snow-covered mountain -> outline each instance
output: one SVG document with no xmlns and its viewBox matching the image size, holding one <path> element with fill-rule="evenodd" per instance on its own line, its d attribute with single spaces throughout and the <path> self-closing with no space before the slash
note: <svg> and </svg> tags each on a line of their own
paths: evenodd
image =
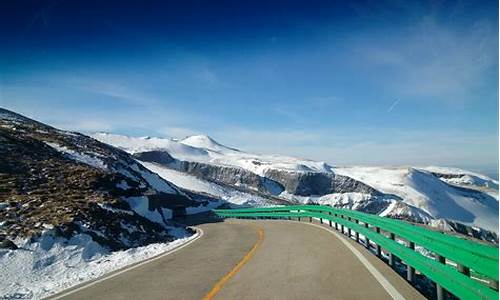
<svg viewBox="0 0 500 300">
<path fill-rule="evenodd" d="M 413 167 L 385 168 L 367 167 L 334 168 L 337 172 L 364 182 L 382 192 L 396 195 L 403 201 L 427 213 L 435 219 L 444 219 L 459 222 L 466 225 L 480 227 L 491 231 L 498 232 L 498 182 L 483 176 L 462 170 L 432 167 L 425 167 L 421 168 Z M 453 174 L 453 177 L 441 177 L 444 171 L 448 174 Z M 434 173 L 438 168 L 441 173 Z"/>
<path fill-rule="evenodd" d="M 497 240 L 498 226 L 498 182 L 485 176 L 454 168 L 430 167 L 335 167 L 323 162 L 278 155 L 267 155 L 253 154 L 225 146 L 204 135 L 198 135 L 179 140 L 166 138 L 134 137 L 104 133 L 97 133 L 92 136 L 102 142 L 113 145 L 132 154 L 151 170 L 184 188 L 208 194 L 236 204 L 251 205 L 265 205 L 280 199 L 290 203 L 316 203 L 358 210 L 396 218 L 400 218 L 458 231 L 490 240 Z"/>
<path fill-rule="evenodd" d="M 258 175 L 264 175 L 267 170 L 272 169 L 298 171 L 329 172 L 331 167 L 324 162 L 319 162 L 311 160 L 297 158 L 277 155 L 259 155 L 248 153 L 232 148 L 224 146 L 216 142 L 211 138 L 205 135 L 200 135 L 192 136 L 179 140 L 166 138 L 148 137 L 132 137 L 101 132 L 92 135 L 95 139 L 122 149 L 133 154 L 143 152 L 159 150 L 167 152 L 178 160 L 185 161 L 189 161 L 214 164 L 223 166 L 238 167 L 248 170 Z"/>
<path fill-rule="evenodd" d="M 208 209 L 209 204 L 204 197 L 200 202 L 198 196 L 183 190 L 144 167 L 128 153 L 78 133 L 59 130 L 9 111 L 0 108 L 0 243 L 15 248 L 15 241 L 38 237 L 49 229 L 58 234 L 70 238 L 77 234 L 87 234 L 102 246 L 115 250 L 145 245 L 154 242 L 171 240 L 177 235 L 168 233 L 183 231 L 182 227 L 178 228 L 169 220 L 177 214 L 183 214 L 190 211 Z"/>
</svg>

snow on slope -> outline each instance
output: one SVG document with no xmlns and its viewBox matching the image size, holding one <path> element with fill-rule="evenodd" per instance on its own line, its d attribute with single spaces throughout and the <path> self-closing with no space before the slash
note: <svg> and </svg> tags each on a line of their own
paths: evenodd
<svg viewBox="0 0 500 300">
<path fill-rule="evenodd" d="M 95 152 L 93 157 L 85 153 L 81 153 L 67 148 L 56 143 L 46 142 L 44 143 L 50 146 L 59 152 L 63 153 L 68 157 L 71 159 L 81 162 L 99 169 L 105 170 L 108 168 L 104 162 L 96 156 L 98 156 L 99 155 Z"/>
<path fill-rule="evenodd" d="M 224 146 L 216 142 L 212 139 L 206 136 L 195 136 L 189 137 L 180 141 L 167 138 L 131 137 L 120 135 L 105 133 L 96 133 L 91 136 L 100 141 L 120 148 L 130 153 L 133 153 L 156 150 L 165 150 L 173 157 L 179 160 L 201 162 L 222 165 L 240 167 L 259 175 L 263 176 L 266 170 L 271 169 L 287 170 L 297 172 L 330 172 L 331 166 L 323 162 L 319 162 L 310 160 L 278 155 L 265 155 L 251 154 Z"/>
<path fill-rule="evenodd" d="M 203 180 L 193 176 L 175 170 L 169 169 L 153 163 L 142 162 L 143 166 L 156 173 L 163 178 L 175 184 L 175 185 L 188 190 L 205 193 L 233 204 L 248 206 L 261 206 L 266 205 L 267 200 L 259 196 L 246 193 L 224 186 L 211 182 Z"/>
<path fill-rule="evenodd" d="M 379 167 L 344 167 L 333 169 L 336 173 L 348 176 L 366 183 L 379 190 L 385 193 L 399 196 L 404 202 L 421 209 L 435 218 L 441 218 L 453 220 L 471 226 L 478 226 L 498 233 L 498 196 L 494 197 L 486 193 L 477 192 L 469 189 L 463 189 L 451 186 L 424 170 L 408 167 L 385 168 Z"/>
<path fill-rule="evenodd" d="M 440 179 L 451 184 L 466 186 L 474 186 L 482 188 L 492 189 L 498 191 L 498 181 L 492 179 L 484 175 L 461 169 L 457 168 L 450 168 L 431 166 L 419 168 L 440 175 Z"/>
<path fill-rule="evenodd" d="M 226 147 L 205 136 L 193 136 L 180 141 L 163 138 L 134 138 L 111 134 L 100 133 L 93 136 L 99 140 L 120 147 L 130 152 L 157 150 L 165 150 L 173 157 L 180 160 L 203 162 L 217 165 L 236 166 L 265 177 L 266 170 L 275 169 L 293 172 L 331 172 L 350 177 L 370 186 L 388 195 L 378 200 L 388 202 L 388 206 L 383 215 L 418 215 L 418 219 L 429 222 L 433 219 L 448 219 L 472 226 L 478 226 L 498 233 L 498 182 L 482 175 L 454 168 L 432 167 L 413 168 L 409 167 L 331 167 L 327 163 L 277 155 L 264 155 L 252 154 Z M 215 195 L 234 203 L 244 203 L 244 200 L 233 199 L 232 192 L 228 194 L 226 187 L 216 186 L 210 183 L 182 173 L 163 168 L 160 170 L 149 164 L 149 168 L 164 178 L 186 188 Z M 369 195 L 354 193 L 331 194 L 320 196 L 303 197 L 282 193 L 280 197 L 305 203 L 310 202 L 333 205 L 339 205 L 355 208 L 368 199 Z M 448 176 L 436 176 L 431 173 L 444 174 Z"/>
<path fill-rule="evenodd" d="M 180 233 L 176 236 L 176 240 L 169 243 L 157 243 L 121 251 L 110 252 L 92 240 L 88 234 L 79 234 L 68 240 L 45 233 L 35 242 L 25 242 L 21 250 L 0 249 L 0 295 L 0 299 L 40 299 L 52 295 L 70 287 L 101 276 L 110 272 L 155 256 L 175 248 L 198 236 L 195 234 L 190 236 Z"/>
<path fill-rule="evenodd" d="M 114 146 L 124 150 L 130 153 L 134 153 L 155 150 L 166 150 L 185 158 L 192 159 L 199 157 L 200 160 L 206 160 L 210 153 L 206 150 L 184 144 L 172 139 L 151 137 L 133 137 L 104 133 L 101 132 L 90 135 L 94 138 L 100 141 Z"/>
</svg>

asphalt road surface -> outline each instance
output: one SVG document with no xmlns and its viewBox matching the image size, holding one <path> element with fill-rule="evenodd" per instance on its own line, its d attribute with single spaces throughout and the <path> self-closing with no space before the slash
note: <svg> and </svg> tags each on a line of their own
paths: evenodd
<svg viewBox="0 0 500 300">
<path fill-rule="evenodd" d="M 64 299 L 247 299 L 424 299 L 420 294 L 388 266 L 360 245 L 345 237 L 333 234 L 319 225 L 313 226 L 303 223 L 288 221 L 272 221 L 227 220 L 219 223 L 210 223 L 196 226 L 203 231 L 203 236 L 180 250 L 110 278 L 79 289 L 61 298 Z"/>
</svg>

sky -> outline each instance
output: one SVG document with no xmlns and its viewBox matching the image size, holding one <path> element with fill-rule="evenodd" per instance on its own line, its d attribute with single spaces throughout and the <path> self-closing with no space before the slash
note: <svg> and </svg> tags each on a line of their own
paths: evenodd
<svg viewBox="0 0 500 300">
<path fill-rule="evenodd" d="M 88 133 L 102 131 L 138 136 L 161 136 L 181 138 L 193 134 L 206 134 L 223 144 L 252 152 L 284 154 L 325 161 L 335 165 L 437 165 L 462 167 L 498 176 L 498 1 L 284 1 L 1 1 L 0 9 L 0 106 L 61 128 Z"/>
</svg>

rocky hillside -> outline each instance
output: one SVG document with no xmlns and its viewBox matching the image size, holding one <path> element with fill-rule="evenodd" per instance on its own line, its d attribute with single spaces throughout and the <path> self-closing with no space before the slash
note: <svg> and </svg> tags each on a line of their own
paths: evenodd
<svg viewBox="0 0 500 300">
<path fill-rule="evenodd" d="M 444 230 L 450 230 L 496 242 L 498 241 L 498 182 L 484 176 L 457 169 L 431 167 L 424 168 L 404 167 L 397 168 L 357 167 L 334 167 L 322 162 L 276 155 L 259 155 L 244 152 L 234 148 L 227 147 L 206 136 L 194 136 L 181 140 L 148 137 L 138 138 L 102 133 L 97 133 L 92 136 L 103 142 L 111 144 L 132 154 L 146 166 L 164 178 L 189 189 L 209 194 L 235 204 L 252 205 L 269 205 L 271 200 L 281 199 L 285 203 L 318 203 L 341 208 L 353 209 L 375 214 L 431 225 Z M 247 195 L 232 197 L 234 188 Z M 260 197 L 256 202 L 256 192 Z"/>
<path fill-rule="evenodd" d="M 205 197 L 202 202 L 197 201 L 197 197 L 190 196 L 174 185 L 145 168 L 128 153 L 78 133 L 59 130 L 0 108 L 0 242 L 3 247 L 15 248 L 17 242 L 27 238 L 35 238 L 44 232 L 50 231 L 56 235 L 69 238 L 79 233 L 87 234 L 100 244 L 114 250 L 144 245 L 154 242 L 173 240 L 174 232 L 184 231 L 184 227 L 176 227 L 168 220 L 177 214 L 185 214 L 186 210 L 203 208 L 202 204 L 209 204 Z"/>
</svg>

